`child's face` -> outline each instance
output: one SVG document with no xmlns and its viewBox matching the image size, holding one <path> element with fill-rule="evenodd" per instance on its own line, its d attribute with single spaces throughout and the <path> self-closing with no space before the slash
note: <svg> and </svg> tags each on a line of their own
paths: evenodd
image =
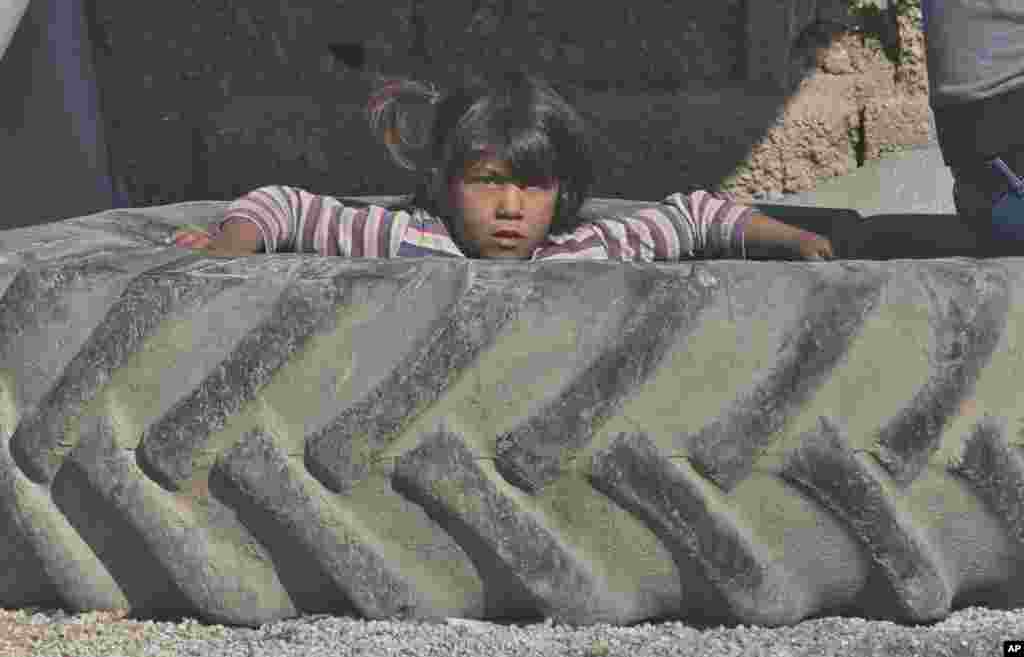
<svg viewBox="0 0 1024 657">
<path fill-rule="evenodd" d="M 470 167 L 463 176 L 456 179 L 451 188 L 454 209 L 457 213 L 456 229 L 458 242 L 468 246 L 476 257 L 524 259 L 529 258 L 547 235 L 553 220 L 558 196 L 558 183 L 554 181 L 545 185 L 528 186 L 521 181 L 512 181 L 508 165 L 500 160 L 485 159 Z"/>
</svg>

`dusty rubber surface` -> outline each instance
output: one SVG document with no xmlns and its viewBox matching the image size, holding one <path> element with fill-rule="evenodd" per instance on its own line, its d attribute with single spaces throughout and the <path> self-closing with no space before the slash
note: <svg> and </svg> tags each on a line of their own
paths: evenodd
<svg viewBox="0 0 1024 657">
<path fill-rule="evenodd" d="M 78 611 L 124 607 L 139 617 L 185 614 L 220 623 L 255 624 L 307 612 L 353 613 L 372 618 L 457 616 L 470 618 L 551 617 L 569 623 L 628 623 L 665 618 L 781 626 L 830 612 L 917 623 L 942 618 L 959 605 L 1020 606 L 1024 600 L 1024 462 L 1018 430 L 1024 406 L 1020 336 L 1024 262 L 1018 259 L 808 263 L 720 261 L 644 266 L 589 262 L 535 264 L 433 259 L 374 261 L 289 255 L 213 258 L 161 245 L 174 225 L 212 220 L 224 205 L 213 202 L 121 211 L 0 234 L 0 608 L 57 603 Z"/>
</svg>

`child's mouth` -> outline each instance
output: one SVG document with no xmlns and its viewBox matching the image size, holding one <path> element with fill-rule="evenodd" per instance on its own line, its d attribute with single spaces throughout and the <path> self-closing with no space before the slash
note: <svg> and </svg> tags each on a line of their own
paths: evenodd
<svg viewBox="0 0 1024 657">
<path fill-rule="evenodd" d="M 513 239 L 524 239 L 525 236 L 515 231 L 507 230 L 502 230 L 494 233 L 493 235 L 498 238 Z"/>
</svg>

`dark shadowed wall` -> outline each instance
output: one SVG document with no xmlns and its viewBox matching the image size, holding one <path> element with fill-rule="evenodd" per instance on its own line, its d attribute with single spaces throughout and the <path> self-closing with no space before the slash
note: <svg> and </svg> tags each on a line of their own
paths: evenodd
<svg viewBox="0 0 1024 657">
<path fill-rule="evenodd" d="M 362 110 L 375 75 L 410 75 L 445 85 L 467 71 L 496 64 L 525 66 L 548 77 L 589 117 L 602 136 L 598 193 L 648 199 L 697 187 L 714 188 L 731 177 L 779 121 L 811 63 L 803 55 L 810 34 L 848 22 L 847 0 L 720 0 L 713 2 L 638 0 L 628 3 L 582 3 L 553 0 L 336 0 L 197 0 L 161 3 L 112 0 L 67 0 L 67 6 L 83 5 L 79 62 L 57 60 L 39 43 L 58 34 L 38 18 L 42 7 L 59 0 L 32 0 L 33 21 L 24 23 L 0 69 L 0 89 L 22 90 L 23 102 L 0 102 L 4 123 L 15 128 L 0 150 L 5 186 L 29 192 L 14 214 L 23 222 L 62 218 L 118 202 L 104 176 L 108 170 L 133 206 L 197 199 L 225 199 L 270 182 L 299 185 L 320 193 L 351 194 L 400 193 L 412 188 L 412 175 L 393 166 L 368 133 Z M 824 148 L 837 152 L 831 174 L 857 164 L 846 123 L 858 109 L 836 101 L 834 116 L 822 116 Z M 26 200 L 56 189 L 65 200 L 36 208 Z M 782 174 L 765 177 L 764 188 L 789 185 Z"/>
</svg>

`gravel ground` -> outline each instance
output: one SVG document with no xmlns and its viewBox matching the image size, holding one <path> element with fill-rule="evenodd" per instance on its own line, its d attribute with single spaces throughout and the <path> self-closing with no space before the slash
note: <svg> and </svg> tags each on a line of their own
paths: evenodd
<svg viewBox="0 0 1024 657">
<path fill-rule="evenodd" d="M 1003 654 L 1003 641 L 1024 639 L 1024 610 L 1011 611 L 966 608 L 933 625 L 915 627 L 853 618 L 832 617 L 806 621 L 795 626 L 773 629 L 743 626 L 697 630 L 677 621 L 624 627 L 601 625 L 576 628 L 547 622 L 522 626 L 456 619 L 433 622 L 364 621 L 347 617 L 313 616 L 272 623 L 256 629 L 205 625 L 189 619 L 178 623 L 129 620 L 108 612 L 68 615 L 58 611 L 30 609 L 0 612 L 0 653 L 3 657 L 234 656 L 242 657 L 389 656 L 487 656 L 567 655 L 589 657 L 672 655 L 682 657 L 918 656 L 997 657 Z"/>
</svg>

